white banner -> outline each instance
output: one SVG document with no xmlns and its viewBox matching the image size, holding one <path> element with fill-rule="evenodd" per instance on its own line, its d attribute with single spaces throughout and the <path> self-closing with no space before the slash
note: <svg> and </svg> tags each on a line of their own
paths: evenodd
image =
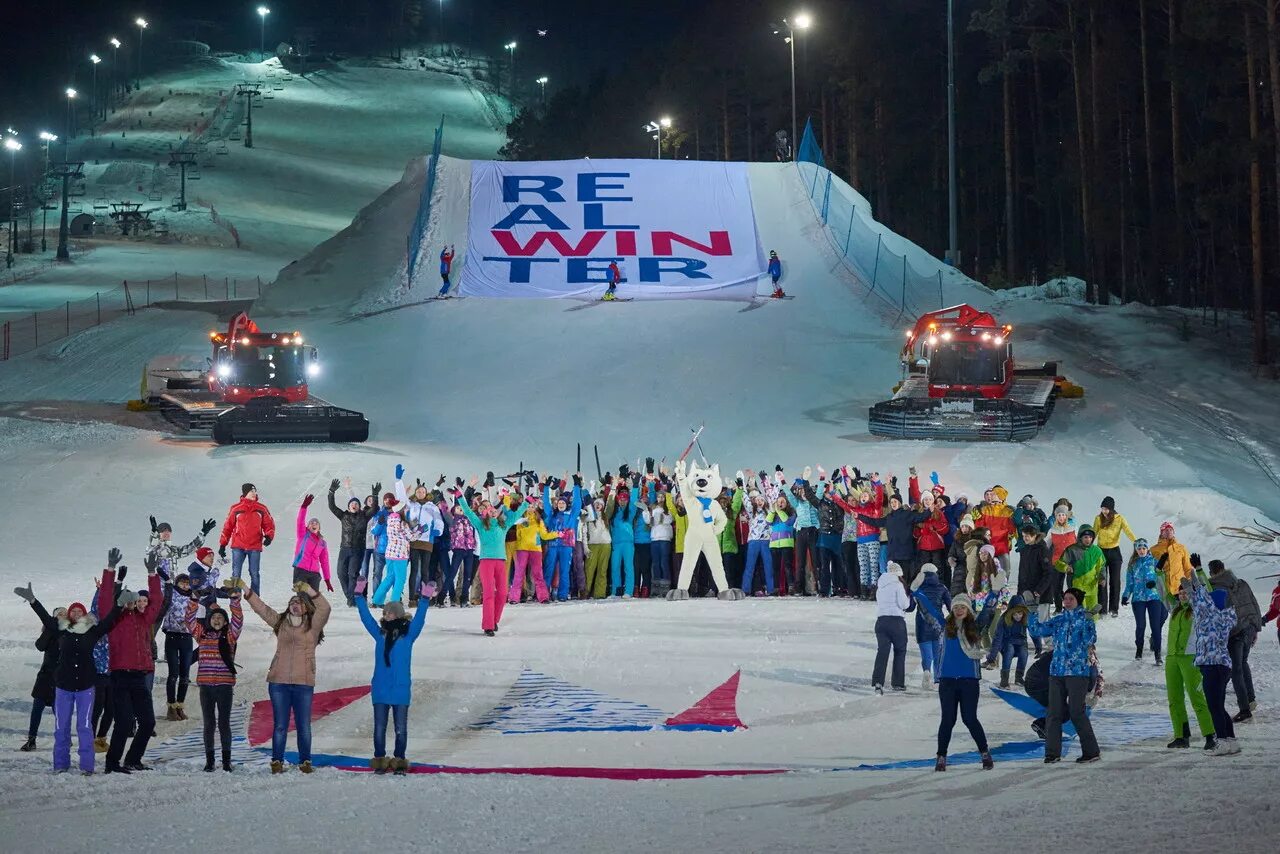
<svg viewBox="0 0 1280 854">
<path fill-rule="evenodd" d="M 766 266 L 758 240 L 746 164 L 691 161 L 585 160 L 534 162 L 473 161 L 467 249 L 459 290 L 462 295 L 503 298 L 600 297 L 608 287 L 610 262 L 618 263 L 622 280 L 617 291 L 618 298 L 696 298 L 751 299 Z"/>
</svg>

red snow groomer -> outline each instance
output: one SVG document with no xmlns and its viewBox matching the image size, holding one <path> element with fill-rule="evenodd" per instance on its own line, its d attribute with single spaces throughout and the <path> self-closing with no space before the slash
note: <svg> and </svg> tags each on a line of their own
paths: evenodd
<svg viewBox="0 0 1280 854">
<path fill-rule="evenodd" d="M 989 313 L 964 304 L 923 314 L 909 332 L 901 354 L 903 378 L 893 399 L 876 404 L 870 409 L 869 427 L 871 434 L 891 438 L 936 439 L 964 441 L 1019 441 L 1033 438 L 1048 419 L 1061 392 L 1078 397 L 1078 389 L 1058 375 L 1056 362 L 1021 367 L 1014 363 L 1010 325 L 1002 325 Z"/>
<path fill-rule="evenodd" d="M 158 367 L 155 362 L 148 369 L 148 388 L 143 393 L 148 402 L 162 410 L 168 419 L 188 430 L 209 429 L 218 444 L 281 442 L 361 442 L 367 440 L 369 424 L 362 414 L 335 406 L 311 394 L 308 382 L 320 373 L 317 348 L 306 344 L 300 332 L 264 332 L 243 311 L 232 317 L 226 332 L 211 331 L 212 355 L 204 370 Z M 161 380 L 161 389 L 150 388 L 151 379 Z"/>
</svg>

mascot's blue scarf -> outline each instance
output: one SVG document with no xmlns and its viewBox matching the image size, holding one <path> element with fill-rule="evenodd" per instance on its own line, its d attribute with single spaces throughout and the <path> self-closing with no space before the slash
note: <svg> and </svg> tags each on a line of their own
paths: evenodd
<svg viewBox="0 0 1280 854">
<path fill-rule="evenodd" d="M 698 502 L 702 505 L 702 516 L 704 521 L 708 523 L 713 522 L 713 516 L 709 508 L 713 499 L 702 497 L 697 497 Z"/>
</svg>

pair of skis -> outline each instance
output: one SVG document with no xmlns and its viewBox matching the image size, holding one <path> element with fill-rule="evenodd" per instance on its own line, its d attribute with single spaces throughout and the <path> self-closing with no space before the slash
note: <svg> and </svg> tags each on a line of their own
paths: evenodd
<svg viewBox="0 0 1280 854">
<path fill-rule="evenodd" d="M 678 458 L 677 462 L 682 463 L 687 457 L 696 444 L 705 463 L 706 458 L 700 442 L 700 436 L 705 427 L 705 423 L 695 428 L 691 428 L 692 436 L 691 440 L 684 450 Z M 598 446 L 593 446 L 597 470 L 598 480 L 603 481 L 603 475 L 599 457 Z M 581 447 L 579 443 L 578 448 L 578 462 L 580 471 Z"/>
</svg>

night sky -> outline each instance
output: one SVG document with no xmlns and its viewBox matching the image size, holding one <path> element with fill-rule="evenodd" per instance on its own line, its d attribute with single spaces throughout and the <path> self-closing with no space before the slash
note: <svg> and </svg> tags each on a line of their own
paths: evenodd
<svg viewBox="0 0 1280 854">
<path fill-rule="evenodd" d="M 150 22 L 143 48 L 164 39 L 191 38 L 208 43 L 214 52 L 257 49 L 259 31 L 258 2 L 171 0 L 139 0 L 135 2 L 105 2 L 101 0 L 45 0 L 34 2 L 0 2 L 0 36 L 4 41 L 0 121 L 30 132 L 38 125 L 58 122 L 62 112 L 62 91 L 69 85 L 87 89 L 91 71 L 88 54 L 95 52 L 108 61 L 111 35 L 122 40 L 121 65 L 136 44 L 137 30 L 132 21 L 140 15 Z M 672 0 L 650 0 L 642 3 L 583 0 L 444 0 L 446 35 L 450 41 L 500 53 L 503 42 L 517 40 L 517 65 L 532 77 L 545 73 L 564 83 L 585 81 L 591 71 L 666 41 L 680 28 L 680 10 L 688 5 Z M 288 39 L 298 25 L 313 25 L 322 35 L 316 48 L 354 54 L 360 47 L 349 39 L 360 29 L 353 17 L 368 14 L 374 21 L 391 19 L 394 0 L 265 0 L 269 8 L 267 45 Z M 433 39 L 439 10 L 437 0 L 424 0 L 425 40 Z M 538 38 L 537 29 L 548 30 L 548 37 Z"/>
</svg>

